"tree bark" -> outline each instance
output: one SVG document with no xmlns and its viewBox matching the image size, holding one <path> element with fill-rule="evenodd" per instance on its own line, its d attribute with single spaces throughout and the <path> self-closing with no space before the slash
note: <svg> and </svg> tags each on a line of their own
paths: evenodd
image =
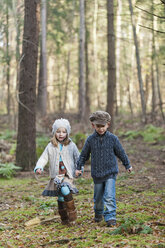
<svg viewBox="0 0 165 248">
<path fill-rule="evenodd" d="M 6 23 L 5 28 L 6 44 L 6 65 L 7 63 L 6 70 L 6 76 L 7 92 L 7 112 L 9 119 L 9 124 L 10 122 L 10 61 L 11 59 L 9 53 L 9 11 L 8 7 L 9 8 L 8 4 L 9 4 L 7 0 L 6 5 Z"/>
<path fill-rule="evenodd" d="M 156 99 L 155 84 L 154 72 L 154 68 L 155 52 L 155 44 L 154 29 L 154 17 L 155 16 L 151 15 L 152 21 L 152 47 L 151 62 L 151 74 L 152 90 L 152 115 L 151 113 L 153 122 L 155 119 L 155 115 Z M 152 5 L 151 9 L 152 8 L 151 12 L 154 13 L 154 5 L 153 0 L 152 1 Z"/>
<path fill-rule="evenodd" d="M 79 55 L 79 110 L 80 120 L 83 121 L 84 121 L 85 113 L 85 77 L 85 23 L 84 4 L 84 0 L 80 0 L 80 32 Z"/>
<path fill-rule="evenodd" d="M 118 115 L 118 108 L 119 108 L 121 104 L 120 99 L 120 58 L 121 50 L 120 46 L 121 46 L 120 42 L 121 30 L 121 22 L 122 6 L 122 0 L 118 0 L 117 2 L 118 2 L 117 14 L 116 23 L 117 21 L 116 26 L 116 32 L 117 36 L 116 43 L 116 93 L 115 91 L 116 95 L 116 115 Z"/>
<path fill-rule="evenodd" d="M 165 115 L 163 111 L 163 105 L 161 93 L 160 89 L 159 80 L 159 72 L 158 63 L 156 60 L 156 74 L 157 78 L 156 76 L 157 86 L 159 101 L 159 106 L 162 117 L 162 118 L 165 124 Z"/>
<path fill-rule="evenodd" d="M 108 74 L 107 93 L 107 112 L 109 112 L 112 118 L 110 128 L 111 133 L 113 131 L 114 115 L 114 97 L 116 85 L 116 74 L 115 55 L 115 44 L 114 25 L 114 17 L 113 0 L 109 1 L 110 0 L 107 0 L 107 22 L 108 20 L 107 26 L 107 30 L 108 48 L 108 60 L 107 58 L 108 66 Z"/>
<path fill-rule="evenodd" d="M 136 29 L 134 18 L 133 8 L 132 5 L 132 1 L 130 0 L 128 0 L 129 4 L 130 13 L 131 17 L 131 20 L 133 32 L 134 42 L 136 53 L 136 58 L 137 66 L 138 76 L 140 92 L 141 99 L 142 115 L 142 121 L 145 122 L 146 122 L 146 108 L 144 94 L 143 83 L 141 71 L 141 67 L 140 58 L 138 42 L 137 38 Z"/>
<path fill-rule="evenodd" d="M 98 53 L 97 44 L 97 32 L 98 16 L 98 0 L 94 0 L 94 1 L 93 5 L 94 3 L 93 18 L 93 31 L 92 29 L 93 37 L 93 52 L 92 50 L 93 58 L 93 77 L 95 80 L 95 85 L 97 85 L 96 89 L 95 89 L 97 96 L 96 94 L 97 98 L 97 107 L 100 108 L 99 105 L 100 107 L 100 99 L 99 86 L 98 88 L 99 83 L 99 79 L 98 76 L 99 78 L 98 67 L 98 56 L 97 51 Z"/>
<path fill-rule="evenodd" d="M 85 1 L 85 28 L 86 32 L 85 39 L 85 58 L 86 74 L 86 95 L 85 93 L 86 101 L 86 105 L 85 114 L 86 112 L 85 117 L 86 117 L 85 120 L 88 121 L 88 119 L 90 112 L 90 90 L 89 75 L 89 71 L 88 50 L 89 34 L 87 20 L 87 1 Z"/>
<path fill-rule="evenodd" d="M 33 169 L 36 161 L 36 129 L 35 125 L 36 117 L 36 83 L 37 65 L 38 47 L 39 25 L 39 8 L 40 0 L 25 0 L 24 26 L 23 41 L 23 47 L 20 68 L 19 93 L 18 92 L 19 102 L 18 127 L 17 141 L 16 156 L 16 164 L 21 167 L 25 171 Z"/>
<path fill-rule="evenodd" d="M 67 74 L 65 86 L 64 97 L 63 108 L 63 112 L 65 112 L 67 100 L 68 88 L 69 84 L 70 72 L 70 56 L 71 52 L 69 51 L 68 50 L 66 65 L 67 63 Z"/>
<path fill-rule="evenodd" d="M 37 109 L 41 116 L 45 116 L 47 111 L 47 69 L 46 46 L 46 14 L 47 10 L 46 5 L 46 0 L 42 0 L 41 18 L 42 24 L 41 42 L 40 57 L 40 61 L 39 80 L 38 88 L 37 105 Z"/>
</svg>

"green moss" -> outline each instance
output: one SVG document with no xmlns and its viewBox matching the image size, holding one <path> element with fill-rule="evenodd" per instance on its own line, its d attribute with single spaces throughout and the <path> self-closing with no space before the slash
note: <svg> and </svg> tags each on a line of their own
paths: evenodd
<svg viewBox="0 0 165 248">
<path fill-rule="evenodd" d="M 120 135 L 124 136 L 127 140 L 131 140 L 135 139 L 139 137 L 142 137 L 145 143 L 146 142 L 151 143 L 164 140 L 165 138 L 165 133 L 163 128 L 158 127 L 151 125 L 146 125 L 144 128 L 144 129 L 136 131 L 137 130 L 132 130 L 125 132 L 120 132 Z"/>
<path fill-rule="evenodd" d="M 160 226 L 156 226 L 152 225 L 152 230 L 148 227 L 150 227 L 151 222 L 158 221 L 163 218 L 163 190 L 157 190 L 152 186 L 144 192 L 139 192 L 138 195 L 133 185 L 127 184 L 126 183 L 128 179 L 118 182 L 117 188 L 117 226 L 113 228 L 107 228 L 104 220 L 99 223 L 94 223 L 93 218 L 94 214 L 93 205 L 93 187 L 91 179 L 80 178 L 76 183 L 80 193 L 74 196 L 77 208 L 78 219 L 73 225 L 69 227 L 61 224 L 60 217 L 50 223 L 33 226 L 28 229 L 24 228 L 24 223 L 29 220 L 38 217 L 50 218 L 54 216 L 53 209 L 57 207 L 57 203 L 56 198 L 44 198 L 40 196 L 41 191 L 37 182 L 33 179 L 24 179 L 14 178 L 10 180 L 0 180 L 0 188 L 3 192 L 2 197 L 3 204 L 8 203 L 10 208 L 7 210 L 3 211 L 3 217 L 1 222 L 7 223 L 13 229 L 9 230 L 5 229 L 1 230 L 1 240 L 0 246 L 7 247 L 5 240 L 10 236 L 11 247 L 38 247 L 38 245 L 45 245 L 52 241 L 58 241 L 66 238 L 71 241 L 64 244 L 56 243 L 46 246 L 53 247 L 98 247 L 104 247 L 108 244 L 115 248 L 116 247 L 130 247 L 141 248 L 145 247 L 149 244 L 151 248 L 157 248 L 153 244 L 162 243 L 163 228 Z M 110 232 L 117 230 L 125 225 L 126 229 L 119 234 L 110 234 Z M 157 236 L 149 233 L 153 231 L 157 231 Z M 119 184 L 124 184 L 127 186 L 121 187 Z M 16 235 L 20 238 L 15 239 Z M 80 237 L 84 239 L 75 239 Z"/>
<path fill-rule="evenodd" d="M 158 194 L 152 191 L 148 191 L 146 192 L 145 190 L 144 195 L 147 196 L 156 196 Z"/>
<path fill-rule="evenodd" d="M 6 186 L 4 185 L 8 186 L 5 188 L 8 188 L 13 186 L 18 187 L 16 186 L 21 186 L 22 189 L 23 185 L 28 185 L 26 184 L 32 185 L 33 182 L 34 184 L 34 179 L 29 178 L 25 178 L 19 179 L 21 178 L 17 179 L 19 178 L 12 178 L 9 180 L 0 178 L 0 186 Z M 11 191 L 12 188 L 10 188 Z"/>
</svg>

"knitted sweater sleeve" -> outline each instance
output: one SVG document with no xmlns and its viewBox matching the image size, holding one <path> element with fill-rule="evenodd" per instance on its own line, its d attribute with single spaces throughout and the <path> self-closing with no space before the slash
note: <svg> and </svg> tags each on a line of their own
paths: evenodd
<svg viewBox="0 0 165 248">
<path fill-rule="evenodd" d="M 90 148 L 89 139 L 87 139 L 82 150 L 78 160 L 77 163 L 77 170 L 81 170 L 81 167 L 84 166 L 86 161 L 90 158 L 90 154 L 91 150 Z"/>
<path fill-rule="evenodd" d="M 127 169 L 129 169 L 131 167 L 130 162 L 127 155 L 120 142 L 118 138 L 118 137 L 115 136 L 115 140 L 114 151 L 116 156 L 120 159 L 122 163 L 125 167 Z"/>
<path fill-rule="evenodd" d="M 35 173 L 37 169 L 41 169 L 43 172 L 43 170 L 45 166 L 48 162 L 49 158 L 48 157 L 48 144 L 38 160 L 36 165 L 34 169 L 34 171 Z"/>
<path fill-rule="evenodd" d="M 75 143 L 73 143 L 73 148 L 74 146 L 73 152 L 73 156 L 75 168 L 76 168 L 78 159 L 80 154 L 80 153 Z"/>
</svg>

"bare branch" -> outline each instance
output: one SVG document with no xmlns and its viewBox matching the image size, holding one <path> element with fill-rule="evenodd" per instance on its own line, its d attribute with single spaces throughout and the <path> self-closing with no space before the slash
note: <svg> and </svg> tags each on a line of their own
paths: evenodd
<svg viewBox="0 0 165 248">
<path fill-rule="evenodd" d="M 144 26 L 140 24 L 137 24 L 140 26 L 147 29 L 155 31 L 155 32 L 165 34 L 165 32 L 153 29 L 149 27 Z"/>
<path fill-rule="evenodd" d="M 165 17 L 163 16 L 159 16 L 148 11 L 141 8 L 137 6 L 134 7 L 140 10 L 141 10 L 146 13 L 154 16 L 162 19 L 165 19 Z"/>
<path fill-rule="evenodd" d="M 31 113 L 33 113 L 27 106 L 22 103 L 19 97 L 19 94 L 23 94 L 25 92 L 21 92 L 17 93 L 17 102 L 24 108 Z"/>
<path fill-rule="evenodd" d="M 165 0 L 161 0 L 162 3 L 165 4 Z"/>
</svg>

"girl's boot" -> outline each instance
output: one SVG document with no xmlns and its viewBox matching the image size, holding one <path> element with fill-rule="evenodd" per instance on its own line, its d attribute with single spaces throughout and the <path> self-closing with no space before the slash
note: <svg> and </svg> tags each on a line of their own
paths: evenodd
<svg viewBox="0 0 165 248">
<path fill-rule="evenodd" d="M 69 221 L 71 222 L 76 220 L 77 218 L 77 214 L 76 209 L 73 198 L 72 193 L 67 194 L 69 195 L 64 196 L 64 198 L 66 206 L 68 217 Z"/>
<path fill-rule="evenodd" d="M 59 201 L 58 199 L 58 211 L 61 218 L 62 224 L 67 225 L 65 224 L 69 224 L 69 220 L 67 212 L 67 210 L 65 202 Z"/>
</svg>

